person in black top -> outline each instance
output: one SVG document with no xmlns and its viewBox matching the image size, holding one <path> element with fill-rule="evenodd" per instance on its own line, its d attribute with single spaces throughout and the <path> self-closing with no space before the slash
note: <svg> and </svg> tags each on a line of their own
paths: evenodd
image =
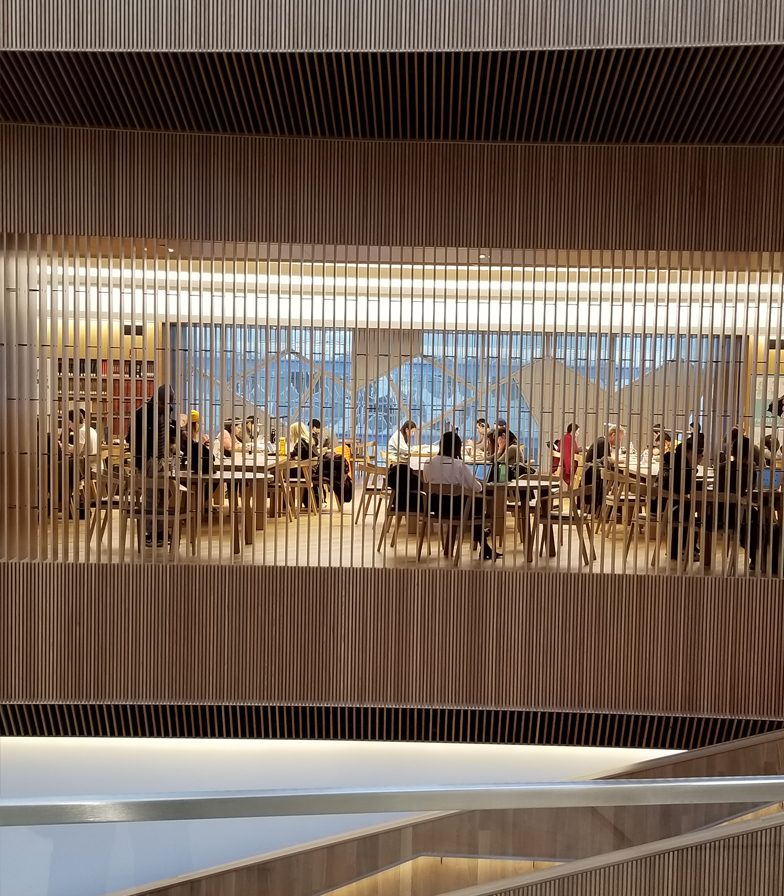
<svg viewBox="0 0 784 896">
<path fill-rule="evenodd" d="M 131 422 L 126 438 L 134 458 L 136 467 L 144 475 L 145 505 L 147 517 L 146 532 L 146 543 L 152 545 L 153 485 L 155 467 L 162 471 L 172 451 L 176 451 L 178 436 L 178 425 L 174 415 L 174 388 L 162 383 L 155 395 L 137 409 Z M 163 544 L 163 517 L 159 521 L 158 544 Z M 159 481 L 158 489 L 160 501 L 162 489 Z"/>
<path fill-rule="evenodd" d="M 610 426 L 606 437 L 600 436 L 586 450 L 584 458 L 584 470 L 582 479 L 585 489 L 591 496 L 591 505 L 594 510 L 603 504 L 603 482 L 599 468 L 603 466 L 605 457 L 615 451 L 618 446 L 619 436 L 622 441 L 624 431 L 615 426 Z"/>
<path fill-rule="evenodd" d="M 755 467 L 750 439 L 745 436 L 740 436 L 736 427 L 734 431 L 734 438 L 721 458 L 716 471 L 715 483 L 716 507 L 714 512 L 714 501 L 709 498 L 705 511 L 705 526 L 708 531 L 726 529 L 734 531 L 738 524 L 738 509 L 746 506 L 749 523 L 749 558 L 751 569 L 755 565 L 760 532 L 760 516 L 758 508 L 754 506 L 748 507 L 748 493 L 753 488 L 755 472 Z M 745 543 L 746 526 L 739 534 L 740 543 Z"/>
<path fill-rule="evenodd" d="M 704 451 L 704 436 L 690 437 L 673 451 L 665 455 L 662 467 L 662 503 L 665 510 L 672 491 L 673 511 L 673 524 L 670 551 L 671 559 L 677 560 L 688 543 L 689 523 L 693 517 L 691 497 L 696 487 L 696 469 L 702 459 Z M 694 555 L 696 561 L 699 557 L 699 551 L 695 546 Z"/>
<path fill-rule="evenodd" d="M 426 510 L 419 477 L 416 472 L 411 469 L 408 463 L 399 463 L 389 468 L 386 481 L 392 492 L 392 498 L 390 504 L 390 511 L 398 512 L 421 513 Z"/>
<path fill-rule="evenodd" d="M 174 388 L 163 383 L 158 389 L 156 394 L 136 410 L 126 435 L 126 440 L 134 457 L 137 470 L 146 470 L 153 458 L 164 459 L 169 455 L 170 446 L 177 443 L 178 428 L 174 415 Z M 149 476 L 153 475 L 150 467 Z M 156 434 L 156 420 L 158 425 Z"/>
</svg>

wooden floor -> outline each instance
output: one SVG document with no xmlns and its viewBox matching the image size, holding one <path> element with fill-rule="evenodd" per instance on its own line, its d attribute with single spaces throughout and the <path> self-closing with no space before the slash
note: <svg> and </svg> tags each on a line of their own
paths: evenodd
<svg viewBox="0 0 784 896">
<path fill-rule="evenodd" d="M 401 527 L 395 548 L 390 547 L 391 535 L 385 539 L 380 552 L 377 548 L 384 519 L 383 510 L 374 525 L 372 514 L 355 524 L 356 509 L 349 503 L 341 509 L 334 505 L 316 514 L 303 514 L 289 523 L 285 518 L 267 519 L 265 530 L 255 531 L 252 545 L 241 540 L 240 553 L 234 553 L 229 505 L 206 516 L 198 525 L 195 556 L 191 552 L 184 532 L 177 552 L 167 547 L 143 547 L 141 553 L 127 536 L 123 562 L 160 562 L 362 567 L 451 568 L 452 560 L 442 555 L 437 534 L 432 535 L 432 553 L 428 556 L 426 546 L 418 563 L 416 557 L 417 537 Z M 665 548 L 658 552 L 656 566 L 652 566 L 653 542 L 641 535 L 632 543 L 628 558 L 624 563 L 623 527 L 609 526 L 603 537 L 594 535 L 596 560 L 586 566 L 581 562 L 579 537 L 574 527 L 554 527 L 555 557 L 540 553 L 538 538 L 534 549 L 532 562 L 528 562 L 515 530 L 512 516 L 507 516 L 501 557 L 493 562 L 481 560 L 466 536 L 460 558 L 460 568 L 507 569 L 525 568 L 554 571 L 727 576 L 730 572 L 721 537 L 715 544 L 710 568 L 690 562 L 683 567 L 669 560 Z M 88 545 L 86 521 L 63 520 L 62 516 L 47 521 L 46 534 L 30 530 L 40 559 L 95 562 L 121 562 L 119 510 L 114 509 L 99 548 L 96 532 Z M 24 527 L 15 527 L 9 518 L 7 538 L 9 558 L 14 554 L 14 536 L 24 536 Z M 738 555 L 736 575 L 746 575 L 747 565 L 742 547 Z"/>
</svg>

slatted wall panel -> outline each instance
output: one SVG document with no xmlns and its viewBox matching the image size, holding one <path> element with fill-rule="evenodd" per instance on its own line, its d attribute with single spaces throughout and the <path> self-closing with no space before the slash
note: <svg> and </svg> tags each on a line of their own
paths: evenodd
<svg viewBox="0 0 784 896">
<path fill-rule="evenodd" d="M 26 563 L 1 565 L 0 702 L 244 704 L 527 709 L 784 720 L 784 612 L 780 582 L 709 580 L 693 577 L 672 578 L 398 570 L 193 567 Z"/>
<path fill-rule="evenodd" d="M 306 51 L 375 49 L 386 50 L 655 45 L 774 42 L 784 40 L 784 15 L 779 4 L 764 0 L 730 0 L 718 6 L 711 0 L 626 0 L 540 0 L 523 4 L 508 0 L 338 0 L 305 0 L 256 3 L 251 0 L 201 0 L 195 3 L 184 0 L 67 0 L 8 0 L 0 14 L 2 47 L 39 49 L 199 49 L 246 50 L 285 49 Z"/>
<path fill-rule="evenodd" d="M 709 892 L 715 896 L 730 896 L 742 892 L 747 896 L 763 896 L 784 891 L 784 822 L 780 818 L 745 824 L 739 833 L 727 832 L 718 836 L 713 832 L 686 836 L 639 849 L 637 855 L 631 850 L 586 862 L 587 868 L 566 866 L 554 872 L 537 873 L 531 882 L 519 877 L 515 886 L 503 885 L 479 886 L 471 890 L 471 896 L 579 896 L 589 893 L 595 896 L 618 896 L 631 893 L 655 893 L 659 896 L 697 896 Z M 210 891 L 198 890 L 205 895 Z"/>
<path fill-rule="evenodd" d="M 708 892 L 728 896 L 741 892 L 750 896 L 768 896 L 784 887 L 784 822 L 779 816 L 651 841 L 668 826 L 648 808 L 648 841 L 620 836 L 624 819 L 634 815 L 634 811 L 578 809 L 560 813 L 549 809 L 523 812 L 454 813 L 435 820 L 395 826 L 363 836 L 348 835 L 319 846 L 287 851 L 267 859 L 255 859 L 166 881 L 133 892 L 173 896 L 227 896 L 239 892 L 295 892 L 309 896 L 340 888 L 341 896 L 373 892 L 379 896 L 402 896 L 407 893 L 459 893 L 465 896 L 559 896 L 650 894 L 661 896 L 700 896 Z M 545 871 L 520 870 L 512 877 L 467 887 L 464 865 L 462 881 L 446 861 L 430 878 L 407 875 L 370 876 L 419 854 L 431 856 L 486 855 L 563 856 L 567 862 Z M 620 831 L 608 823 L 607 813 L 620 822 Z M 619 850 L 624 843 L 645 843 Z M 574 859 L 575 853 L 593 857 Z"/>
<path fill-rule="evenodd" d="M 242 241 L 368 247 L 469 247 L 600 250 L 781 251 L 784 228 L 784 148 L 509 145 L 336 141 L 181 135 L 0 125 L 0 231 L 18 233 L 143 236 L 152 240 Z"/>
</svg>

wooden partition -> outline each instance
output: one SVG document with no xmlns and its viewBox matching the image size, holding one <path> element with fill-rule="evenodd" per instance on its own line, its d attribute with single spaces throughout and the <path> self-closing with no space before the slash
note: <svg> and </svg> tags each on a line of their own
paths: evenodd
<svg viewBox="0 0 784 896">
<path fill-rule="evenodd" d="M 99 717 L 134 708 L 168 707 L 170 732 L 195 713 L 198 734 L 200 707 L 212 707 L 223 720 L 223 736 L 254 736 L 248 724 L 229 729 L 237 711 L 279 707 L 277 734 L 261 726 L 256 736 L 286 736 L 284 706 L 303 711 L 306 720 L 296 730 L 307 737 L 319 708 L 355 716 L 354 736 L 401 737 L 401 727 L 359 729 L 362 712 L 384 708 L 390 721 L 412 713 L 430 713 L 431 724 L 419 737 L 519 742 L 634 743 L 647 746 L 684 746 L 676 736 L 682 726 L 703 744 L 718 736 L 716 723 L 733 719 L 773 724 L 784 718 L 784 610 L 780 583 L 682 578 L 435 571 L 27 563 L 0 565 L 0 702 L 6 705 L 38 704 L 52 707 L 44 729 L 68 706 L 79 706 L 99 731 L 104 725 L 84 707 L 97 706 Z M 527 731 L 514 722 L 515 713 L 533 712 L 540 720 Z M 478 728 L 466 728 L 463 717 L 477 719 L 479 710 L 493 711 Z M 321 729 L 317 736 L 346 736 L 346 729 Z M 437 725 L 441 709 L 451 713 L 451 725 Z M 662 718 L 663 740 L 654 721 Z M 552 723 L 560 711 L 562 729 Z"/>
</svg>

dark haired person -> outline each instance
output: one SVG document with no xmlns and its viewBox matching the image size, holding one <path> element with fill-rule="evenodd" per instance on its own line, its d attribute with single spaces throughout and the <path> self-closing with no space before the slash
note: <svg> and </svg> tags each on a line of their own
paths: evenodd
<svg viewBox="0 0 784 896">
<path fill-rule="evenodd" d="M 662 500 L 664 510 L 671 497 L 673 502 L 673 522 L 670 555 L 671 559 L 678 560 L 688 544 L 690 523 L 693 519 L 693 512 L 691 496 L 696 489 L 696 469 L 702 459 L 704 451 L 704 437 L 700 435 L 695 437 L 690 437 L 676 447 L 675 451 L 665 455 L 662 470 Z M 699 560 L 699 549 L 695 546 L 693 560 Z"/>
<path fill-rule="evenodd" d="M 408 420 L 403 423 L 400 429 L 393 434 L 388 443 L 387 450 L 387 462 L 389 466 L 401 462 L 408 462 L 411 455 L 411 443 L 413 439 L 413 435 L 417 428 L 413 421 Z"/>
<path fill-rule="evenodd" d="M 321 442 L 322 425 L 320 420 L 316 418 L 313 418 L 310 423 L 310 439 L 313 450 L 318 452 Z"/>
<path fill-rule="evenodd" d="M 79 424 L 78 429 L 75 425 L 75 415 L 73 410 L 68 411 L 68 423 L 69 439 L 63 445 L 63 449 L 66 454 L 72 454 L 78 457 L 97 457 L 99 449 L 97 431 L 87 423 L 85 408 L 78 409 Z"/>
<path fill-rule="evenodd" d="M 567 486 L 571 486 L 577 467 L 577 463 L 576 456 L 579 451 L 578 438 L 580 429 L 578 424 L 574 423 L 570 423 L 567 427 L 566 432 L 561 440 L 561 463 L 562 477 Z"/>
<path fill-rule="evenodd" d="M 516 479 L 519 473 L 524 470 L 530 472 L 525 462 L 520 449 L 516 443 L 510 443 L 508 431 L 504 428 L 497 427 L 487 431 L 487 444 L 488 448 L 486 458 L 493 461 L 486 481 L 508 481 Z"/>
<path fill-rule="evenodd" d="M 473 500 L 473 540 L 483 544 L 482 555 L 483 559 L 493 559 L 502 556 L 493 550 L 489 540 L 490 531 L 482 526 L 484 504 L 481 495 L 483 485 L 474 475 L 470 467 L 462 461 L 462 441 L 455 432 L 447 432 L 442 435 L 438 454 L 423 465 L 422 477 L 426 483 L 440 487 L 437 494 L 432 494 L 430 511 L 441 518 L 461 518 L 465 500 L 471 500 L 471 495 L 475 496 Z"/>
<path fill-rule="evenodd" d="M 488 430 L 488 426 L 486 418 L 481 417 L 476 420 L 476 430 L 477 436 L 473 443 L 474 451 L 479 452 L 487 453 L 486 438 Z"/>
<path fill-rule="evenodd" d="M 507 441 L 508 445 L 517 445 L 518 441 L 517 437 L 509 427 L 507 421 L 502 418 L 498 418 L 495 424 L 495 428 L 497 431 L 504 430 L 507 435 Z"/>
<path fill-rule="evenodd" d="M 131 422 L 126 439 L 134 456 L 137 469 L 144 473 L 145 503 L 147 517 L 146 530 L 146 544 L 152 546 L 153 485 L 156 468 L 159 473 L 165 472 L 167 462 L 172 452 L 177 447 L 179 427 L 174 415 L 175 394 L 172 386 L 162 383 L 154 396 L 137 409 Z M 157 540 L 159 545 L 164 543 L 162 514 L 158 522 Z M 158 487 L 158 499 L 160 502 L 163 489 L 159 480 Z"/>
</svg>

